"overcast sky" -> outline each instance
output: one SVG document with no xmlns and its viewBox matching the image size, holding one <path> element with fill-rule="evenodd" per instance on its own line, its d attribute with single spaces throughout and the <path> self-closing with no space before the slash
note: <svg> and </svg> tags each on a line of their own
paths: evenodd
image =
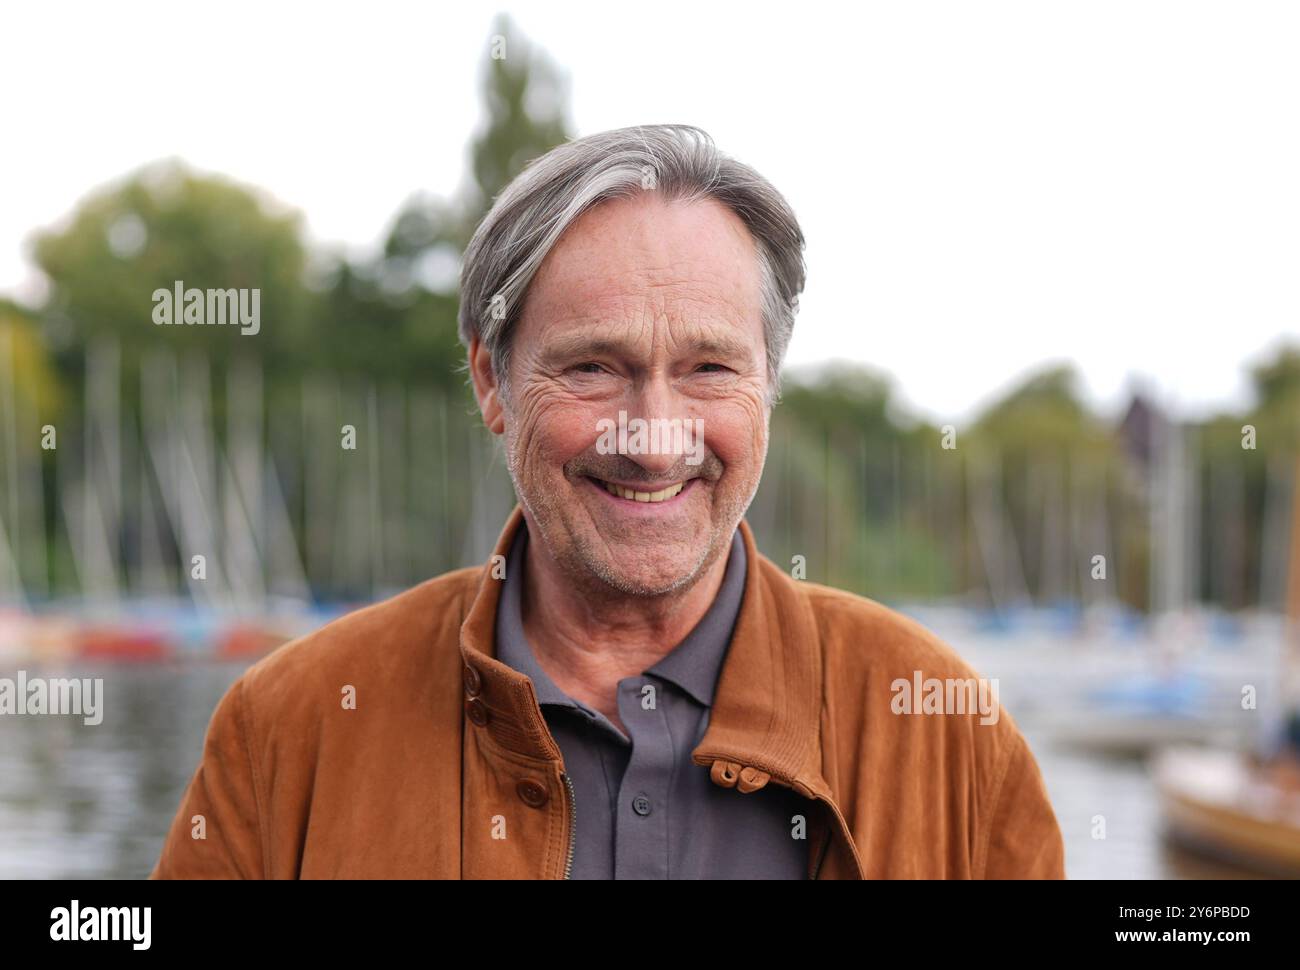
<svg viewBox="0 0 1300 970">
<path fill-rule="evenodd" d="M 416 191 L 450 195 L 466 176 L 466 141 L 481 118 L 476 88 L 494 13 L 503 8 L 569 77 L 573 125 L 579 134 L 630 124 L 673 121 L 701 125 L 727 151 L 757 167 L 790 198 L 808 237 L 809 282 L 790 350 L 791 365 L 852 357 L 892 374 L 906 401 L 933 417 L 959 418 L 1046 360 L 1074 360 L 1094 404 L 1114 409 L 1134 377 L 1193 414 L 1245 400 L 1245 368 L 1300 328 L 1300 3 L 1156 2 L 758 3 L 367 3 L 345 8 L 315 4 L 26 4 L 6 9 L 0 93 L 6 135 L 0 157 L 0 291 L 31 299 L 41 291 L 25 247 L 29 232 L 63 218 L 89 189 L 166 155 L 263 187 L 304 214 L 314 242 L 370 248 L 404 199 Z"/>
</svg>

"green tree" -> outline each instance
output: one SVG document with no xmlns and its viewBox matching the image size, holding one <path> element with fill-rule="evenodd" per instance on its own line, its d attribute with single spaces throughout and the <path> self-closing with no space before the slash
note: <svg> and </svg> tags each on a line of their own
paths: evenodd
<svg viewBox="0 0 1300 970">
<path fill-rule="evenodd" d="M 1269 451 L 1287 449 L 1292 453 L 1300 452 L 1300 345 L 1289 344 L 1280 348 L 1272 358 L 1252 368 L 1251 375 L 1256 405 L 1246 417 L 1256 425 L 1258 435 L 1264 439 Z M 1262 448 L 1266 445 L 1262 443 L 1256 447 Z"/>
<path fill-rule="evenodd" d="M 292 367 L 302 341 L 306 294 L 301 283 L 305 259 L 300 217 L 247 188 L 221 177 L 196 174 L 177 161 L 164 161 L 139 170 L 119 184 L 98 191 L 79 205 L 66 227 L 39 233 L 34 244 L 35 261 L 50 281 L 50 296 L 42 312 L 47 338 L 67 369 L 75 371 L 85 345 L 109 337 L 121 347 L 124 366 L 130 371 L 144 352 L 162 346 L 178 352 L 198 351 L 219 364 L 239 353 L 262 356 L 277 370 Z M 171 290 L 179 280 L 187 288 L 260 289 L 260 333 L 243 336 L 236 327 L 158 326 L 153 319 L 155 290 Z"/>
</svg>

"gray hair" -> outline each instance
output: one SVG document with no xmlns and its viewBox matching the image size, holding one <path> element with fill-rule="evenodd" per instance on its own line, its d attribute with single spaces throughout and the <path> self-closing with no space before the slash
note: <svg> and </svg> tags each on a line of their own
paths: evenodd
<svg viewBox="0 0 1300 970">
<path fill-rule="evenodd" d="M 780 366 L 788 345 L 806 275 L 803 257 L 804 238 L 792 209 L 778 191 L 756 171 L 718 151 L 707 132 L 687 125 L 650 125 L 611 130 L 571 141 L 534 160 L 503 190 L 475 232 L 465 252 L 461 269 L 460 338 L 467 348 L 476 335 L 490 354 L 493 371 L 504 396 L 510 356 L 510 338 L 532 279 L 565 230 L 587 210 L 605 201 L 655 190 L 668 199 L 690 201 L 711 197 L 729 208 L 748 226 L 759 252 L 762 287 L 762 310 L 768 371 L 768 404 L 774 404 L 779 394 Z"/>
</svg>

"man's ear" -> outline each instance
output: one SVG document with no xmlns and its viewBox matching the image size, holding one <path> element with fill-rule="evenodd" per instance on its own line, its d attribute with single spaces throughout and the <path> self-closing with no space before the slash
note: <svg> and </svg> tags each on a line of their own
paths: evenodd
<svg viewBox="0 0 1300 970">
<path fill-rule="evenodd" d="M 504 415 L 500 400 L 499 387 L 492 366 L 490 353 L 476 335 L 471 340 L 469 351 L 469 367 L 477 401 L 486 425 L 491 432 L 498 435 L 504 433 Z"/>
</svg>

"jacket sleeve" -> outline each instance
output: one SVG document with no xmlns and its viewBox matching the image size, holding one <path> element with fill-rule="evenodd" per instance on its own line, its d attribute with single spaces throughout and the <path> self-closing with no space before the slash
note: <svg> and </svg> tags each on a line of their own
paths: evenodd
<svg viewBox="0 0 1300 970">
<path fill-rule="evenodd" d="M 202 759 L 188 785 L 164 843 L 161 853 L 149 879 L 212 879 L 261 878 L 264 874 L 259 791 L 260 784 L 247 729 L 247 710 L 244 697 L 244 677 L 230 687 L 217 706 L 206 731 Z"/>
<path fill-rule="evenodd" d="M 1038 766 L 1023 736 L 1016 727 L 994 797 L 984 850 L 983 879 L 1065 879 L 1064 852 L 1062 834 Z"/>
</svg>

